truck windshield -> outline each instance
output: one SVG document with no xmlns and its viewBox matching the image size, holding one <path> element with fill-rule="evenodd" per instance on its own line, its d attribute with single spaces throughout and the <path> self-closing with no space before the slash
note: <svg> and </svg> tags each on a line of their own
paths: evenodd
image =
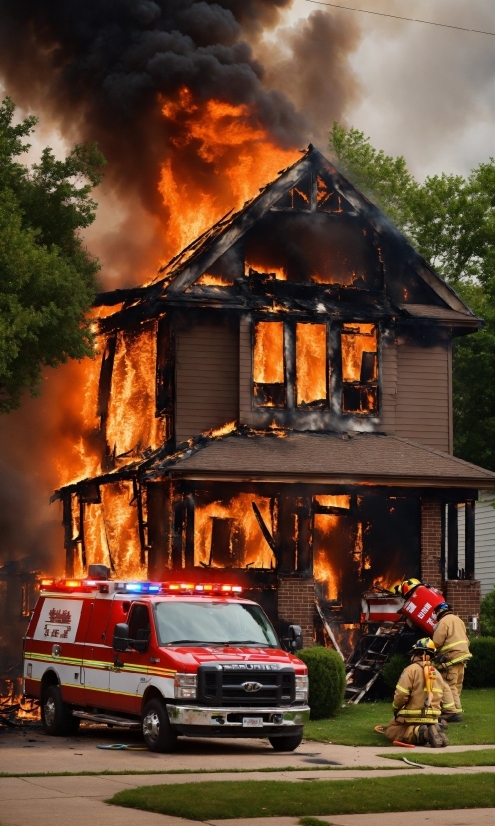
<svg viewBox="0 0 495 826">
<path fill-rule="evenodd" d="M 175 602 L 160 602 L 155 605 L 155 614 L 158 637 L 161 645 L 181 644 L 185 645 L 204 644 L 223 645 L 253 645 L 267 647 L 280 647 L 277 638 L 271 625 L 259 606 L 239 603 L 215 602 L 173 601 Z"/>
</svg>

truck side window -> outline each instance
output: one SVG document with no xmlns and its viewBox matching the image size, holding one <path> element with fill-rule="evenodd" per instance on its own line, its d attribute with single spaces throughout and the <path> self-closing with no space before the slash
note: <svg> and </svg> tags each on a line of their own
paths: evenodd
<svg viewBox="0 0 495 826">
<path fill-rule="evenodd" d="M 150 619 L 148 606 L 139 603 L 132 605 L 129 617 L 129 638 L 132 640 L 148 640 L 150 636 Z"/>
</svg>

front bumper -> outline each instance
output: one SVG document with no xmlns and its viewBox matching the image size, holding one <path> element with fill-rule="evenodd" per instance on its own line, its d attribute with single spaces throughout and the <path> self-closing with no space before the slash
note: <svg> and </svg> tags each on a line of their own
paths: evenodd
<svg viewBox="0 0 495 826">
<path fill-rule="evenodd" d="M 279 735 L 298 734 L 309 718 L 310 710 L 308 706 L 288 707 L 281 708 L 223 707 L 216 708 L 199 706 L 174 705 L 167 703 L 167 709 L 171 725 L 179 734 L 194 736 L 227 737 L 248 737 L 252 738 L 274 736 Z M 252 727 L 243 725 L 244 718 L 262 718 L 262 725 Z"/>
</svg>

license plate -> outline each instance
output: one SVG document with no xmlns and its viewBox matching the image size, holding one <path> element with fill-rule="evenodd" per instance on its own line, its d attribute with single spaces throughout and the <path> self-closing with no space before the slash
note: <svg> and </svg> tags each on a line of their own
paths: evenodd
<svg viewBox="0 0 495 826">
<path fill-rule="evenodd" d="M 263 717 L 243 717 L 242 722 L 243 727 L 263 727 Z"/>
</svg>

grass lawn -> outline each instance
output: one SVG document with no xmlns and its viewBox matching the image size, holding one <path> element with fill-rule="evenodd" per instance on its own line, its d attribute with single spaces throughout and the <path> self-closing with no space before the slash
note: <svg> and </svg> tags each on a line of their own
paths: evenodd
<svg viewBox="0 0 495 826">
<path fill-rule="evenodd" d="M 483 749 L 475 751 L 453 753 L 437 752 L 425 753 L 417 751 L 411 755 L 405 755 L 404 752 L 398 753 L 387 753 L 378 756 L 395 760 L 401 760 L 405 756 L 415 762 L 426 765 L 446 767 L 487 766 L 491 766 L 495 765 L 495 749 Z"/>
<path fill-rule="evenodd" d="M 495 807 L 495 786 L 493 773 L 443 776 L 440 783 L 438 777 L 413 775 L 338 781 L 317 780 L 312 782 L 266 781 L 216 781 L 143 787 L 118 792 L 108 803 L 201 821 L 217 819 L 281 816 L 310 816 L 378 812 L 483 807 Z"/>
<path fill-rule="evenodd" d="M 305 726 L 304 734 L 306 739 L 345 745 L 380 746 L 388 744 L 386 738 L 374 731 L 374 726 L 387 723 L 392 716 L 391 702 L 381 702 L 371 703 L 363 702 L 357 705 L 345 706 L 336 717 L 327 720 L 311 721 Z M 448 736 L 452 745 L 490 745 L 495 743 L 495 689 L 473 689 L 463 691 L 462 697 L 464 712 L 464 722 L 457 724 L 450 724 L 448 732 Z"/>
</svg>

